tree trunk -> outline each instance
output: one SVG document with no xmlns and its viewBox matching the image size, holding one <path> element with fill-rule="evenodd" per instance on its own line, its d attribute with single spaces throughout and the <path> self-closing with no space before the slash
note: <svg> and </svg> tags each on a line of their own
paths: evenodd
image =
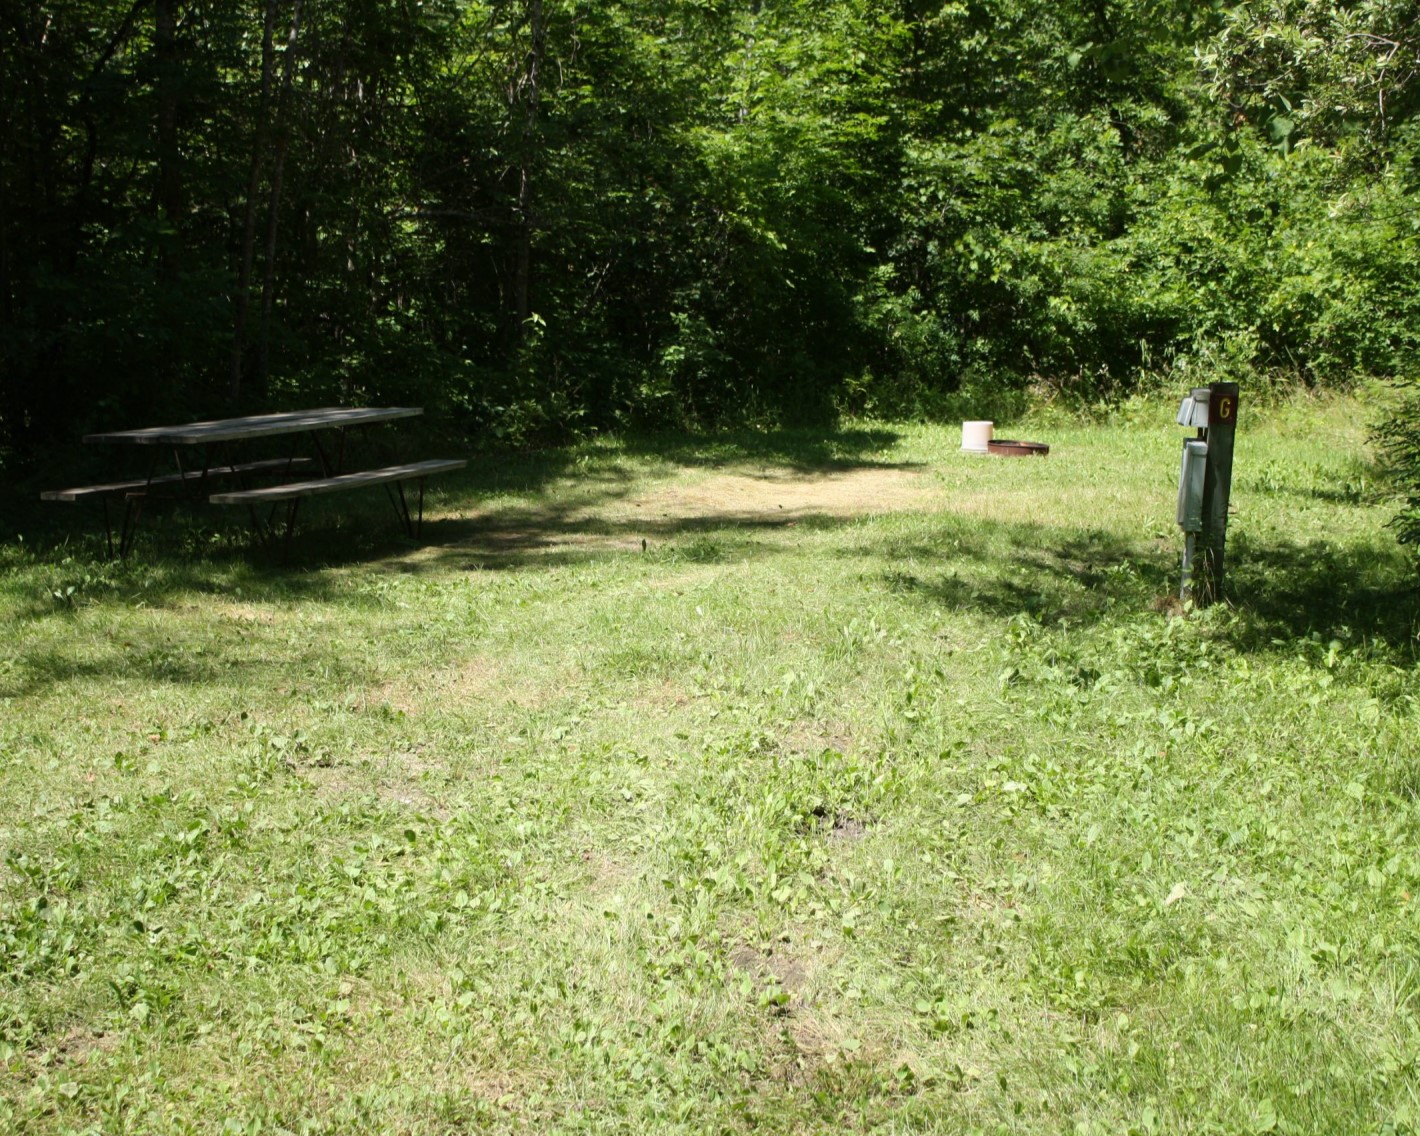
<svg viewBox="0 0 1420 1136">
<path fill-rule="evenodd" d="M 522 342 L 530 313 L 530 293 L 532 262 L 531 252 L 533 229 L 533 164 L 540 106 L 540 83 L 546 33 L 543 4 L 542 0 L 527 0 L 531 27 L 531 45 L 523 91 L 524 133 L 519 175 L 518 214 L 518 232 L 514 281 L 515 335 L 518 342 Z"/>
<path fill-rule="evenodd" d="M 155 79 L 158 111 L 157 128 L 157 147 L 158 169 L 154 205 L 166 228 L 159 240 L 159 274 L 164 280 L 176 279 L 179 270 L 182 185 L 178 136 L 179 81 L 180 73 L 178 48 L 176 38 L 176 0 L 155 0 L 154 56 L 156 65 Z"/>
<path fill-rule="evenodd" d="M 242 384 L 246 327 L 251 295 L 251 279 L 254 263 L 257 199 L 267 143 L 267 129 L 275 70 L 274 36 L 277 0 L 267 0 L 265 8 L 262 49 L 262 71 L 257 115 L 253 135 L 253 142 L 244 212 L 238 281 L 235 296 L 235 317 L 234 336 L 229 375 L 229 399 L 235 407 L 240 401 Z"/>
<path fill-rule="evenodd" d="M 275 268 L 280 204 L 285 159 L 288 150 L 290 130 L 289 119 L 296 50 L 302 10 L 302 0 L 295 0 L 287 41 L 284 51 L 281 90 L 277 108 L 276 137 L 265 239 L 265 253 L 257 382 L 261 391 L 265 391 L 269 370 L 271 320 L 274 307 Z"/>
<path fill-rule="evenodd" d="M 12 27 L 14 54 L 0 59 L 8 80 L 19 85 L 14 104 L 5 108 L 14 125 L 0 139 L 0 155 L 14 180 L 0 190 L 5 218 L 5 323 L 30 310 L 41 326 L 60 329 L 66 320 L 61 307 L 32 299 L 35 276 L 45 265 L 62 266 L 61 139 L 60 99 L 53 96 L 55 62 L 46 55 L 55 18 L 36 3 L 23 12 L 14 4 L 6 18 Z M 35 441 L 60 434 L 72 405 L 67 371 L 62 364 L 68 337 L 53 332 L 30 360 L 46 380 L 22 382 L 7 368 L 0 369 L 0 388 L 5 392 L 4 427 L 16 441 Z"/>
<path fill-rule="evenodd" d="M 150 0 L 133 0 L 131 6 L 91 67 L 82 85 L 75 116 L 82 121 L 85 137 L 85 147 L 77 188 L 72 196 L 64 258 L 69 274 L 77 274 L 79 267 L 79 260 L 84 248 L 84 229 L 90 218 L 90 200 L 100 145 L 100 131 L 95 108 L 95 92 L 98 82 L 114 57 L 133 34 L 141 12 Z"/>
</svg>

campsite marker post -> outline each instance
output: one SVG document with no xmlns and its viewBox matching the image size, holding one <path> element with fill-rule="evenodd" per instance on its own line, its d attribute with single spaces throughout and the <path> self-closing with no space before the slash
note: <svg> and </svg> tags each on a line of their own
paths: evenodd
<svg viewBox="0 0 1420 1136">
<path fill-rule="evenodd" d="M 1182 402 L 1177 418 L 1178 424 L 1197 428 L 1197 436 L 1184 442 L 1179 484 L 1177 522 L 1186 535 L 1179 597 L 1202 607 L 1223 599 L 1226 537 L 1239 392 L 1237 383 L 1219 382 L 1204 388 L 1196 388 Z"/>
</svg>

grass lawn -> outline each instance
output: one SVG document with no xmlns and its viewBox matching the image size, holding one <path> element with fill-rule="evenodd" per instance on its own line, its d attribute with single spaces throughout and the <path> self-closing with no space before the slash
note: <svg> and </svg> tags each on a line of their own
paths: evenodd
<svg viewBox="0 0 1420 1136">
<path fill-rule="evenodd" d="M 1047 460 L 971 458 L 948 427 L 856 423 L 835 434 L 602 441 L 548 454 L 481 459 L 434 494 L 424 548 L 401 544 L 379 498 L 314 508 L 286 567 L 192 517 L 154 518 L 128 563 L 104 563 L 95 537 L 0 544 L 0 1128 L 27 1133 L 665 1132 L 1382 1133 L 1420 1127 L 1420 718 L 1415 574 L 1393 541 L 1364 449 L 1364 409 L 1344 399 L 1242 413 L 1229 550 L 1234 605 L 1183 618 L 1168 614 L 1181 542 L 1172 524 L 1180 432 L 1167 405 L 1139 406 L 1105 426 L 1041 420 L 1012 430 L 1053 444 Z M 53 512 L 49 532 L 84 530 L 78 512 Z"/>
</svg>

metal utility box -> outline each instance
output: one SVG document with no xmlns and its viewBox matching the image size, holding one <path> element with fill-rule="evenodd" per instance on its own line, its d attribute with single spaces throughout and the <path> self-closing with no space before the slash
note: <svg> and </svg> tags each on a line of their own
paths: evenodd
<svg viewBox="0 0 1420 1136">
<path fill-rule="evenodd" d="M 1204 440 L 1185 440 L 1183 450 L 1179 481 L 1177 508 L 1177 523 L 1185 533 L 1200 533 L 1203 528 L 1203 505 L 1208 446 Z"/>
<path fill-rule="evenodd" d="M 1193 388 L 1188 396 L 1183 399 L 1176 420 L 1178 425 L 1182 426 L 1206 429 L 1210 424 L 1210 416 L 1211 392 L 1210 388 Z"/>
<path fill-rule="evenodd" d="M 1176 416 L 1177 424 L 1195 431 L 1197 436 L 1184 442 L 1180 469 L 1176 520 L 1185 535 L 1179 598 L 1206 606 L 1223 598 L 1224 560 L 1235 433 L 1238 412 L 1239 390 L 1237 383 L 1219 382 L 1205 388 L 1192 388 L 1182 401 Z"/>
</svg>

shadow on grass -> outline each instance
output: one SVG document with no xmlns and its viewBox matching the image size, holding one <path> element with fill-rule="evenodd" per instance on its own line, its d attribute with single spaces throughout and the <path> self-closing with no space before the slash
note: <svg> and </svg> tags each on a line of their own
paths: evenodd
<svg viewBox="0 0 1420 1136">
<path fill-rule="evenodd" d="M 892 430 L 855 428 L 833 431 L 787 428 L 765 431 L 748 430 L 709 435 L 653 434 L 625 438 L 609 436 L 566 447 L 535 451 L 480 451 L 468 455 L 469 467 L 463 474 L 441 479 L 435 489 L 445 489 L 444 496 L 483 496 L 512 493 L 538 494 L 560 479 L 574 477 L 611 500 L 645 477 L 642 470 L 619 467 L 617 459 L 656 460 L 684 467 L 714 468 L 739 463 L 759 463 L 799 473 L 830 473 L 862 468 L 903 468 L 902 464 L 878 460 L 873 456 L 893 446 L 901 436 Z M 102 555 L 102 511 L 38 501 L 40 491 L 55 485 L 110 480 L 123 474 L 114 460 L 98 466 L 94 449 L 77 447 L 71 471 L 51 467 L 10 489 L 0 501 L 0 544 L 22 539 L 45 555 L 71 544 L 76 555 Z M 140 538 L 152 556 L 189 554 L 190 534 L 173 541 L 163 529 L 163 515 L 172 505 L 154 504 Z M 376 445 L 369 465 L 395 459 L 388 446 Z M 205 529 L 230 529 L 233 525 L 209 520 Z M 221 512 L 197 505 L 198 513 Z"/>
<path fill-rule="evenodd" d="M 572 504 L 549 501 L 466 518 L 431 517 L 419 542 L 403 536 L 388 505 L 376 495 L 313 517 L 297 532 L 290 561 L 237 527 L 214 532 L 193 515 L 177 517 L 129 562 L 103 561 L 101 536 L 32 561 L 28 586 L 17 590 L 0 563 L 0 595 L 8 595 L 12 617 L 62 616 L 66 602 L 51 593 L 75 585 L 79 602 L 89 595 L 123 595 L 156 607 L 170 594 L 232 593 L 282 602 L 348 602 L 352 592 L 323 571 L 367 563 L 379 569 L 424 574 L 453 570 L 523 570 L 582 564 L 631 553 L 647 553 L 659 561 L 714 562 L 793 553 L 777 536 L 838 528 L 861 520 L 859 516 L 801 512 L 782 516 L 722 507 L 657 516 L 603 517 L 596 510 L 626 497 L 637 480 L 629 475 L 606 478 Z M 885 564 L 870 578 L 889 591 L 1002 619 L 1026 613 L 1046 624 L 1094 622 L 1115 610 L 1165 609 L 1177 586 L 1178 549 L 1169 541 L 1129 541 L 1099 530 L 1069 529 L 926 513 L 913 536 L 878 537 L 843 553 Z M 1344 629 L 1408 655 L 1414 650 L 1420 621 L 1420 591 L 1407 553 L 1385 539 L 1347 544 L 1233 541 L 1229 550 L 1229 599 L 1240 618 L 1231 636 L 1241 650 L 1263 650 L 1279 641 Z M 456 502 L 465 496 L 457 490 L 441 497 Z"/>
<path fill-rule="evenodd" d="M 734 562 L 798 554 L 789 530 L 824 531 L 859 523 L 864 512 L 773 511 L 723 502 L 692 501 L 646 516 L 627 500 L 647 485 L 646 472 L 624 458 L 712 468 L 761 461 L 766 471 L 806 475 L 910 468 L 874 457 L 897 439 L 889 430 L 850 430 L 827 436 L 797 430 L 703 438 L 672 436 L 602 440 L 546 453 L 477 456 L 465 473 L 430 486 L 436 509 L 418 543 L 405 538 L 380 493 L 310 503 L 288 562 L 277 551 L 256 547 L 237 521 L 213 530 L 210 509 L 180 509 L 146 527 L 135 558 L 120 565 L 102 561 L 102 534 L 0 561 L 0 598 L 14 620 L 65 617 L 64 588 L 74 585 L 79 603 L 89 594 L 158 607 L 176 595 L 241 593 L 252 602 L 369 604 L 368 592 L 325 570 L 368 564 L 374 572 L 429 573 L 549 569 L 635 555 L 657 564 Z M 1137 612 L 1168 610 L 1177 586 L 1178 542 L 1127 538 L 1099 529 L 999 522 L 934 510 L 903 526 L 867 530 L 840 554 L 864 561 L 864 582 L 913 602 L 1005 621 L 1025 613 L 1045 625 L 1086 626 Z M 1385 537 L 1345 544 L 1234 541 L 1230 548 L 1230 596 L 1237 616 L 1217 632 L 1243 652 L 1271 652 L 1315 633 L 1329 637 L 1344 628 L 1400 662 L 1415 661 L 1420 598 L 1409 557 Z M 139 669 L 167 681 L 202 681 L 207 666 L 164 657 Z M 34 671 L 51 681 L 65 672 L 58 658 Z M 488 496 L 526 497 L 479 511 Z"/>
<path fill-rule="evenodd" d="M 382 493 L 375 491 L 305 501 L 288 557 L 279 541 L 266 546 L 256 540 L 243 512 L 181 502 L 153 502 L 145 512 L 132 557 L 120 563 L 107 559 L 100 508 L 39 502 L 40 488 L 85 479 L 46 472 L 32 483 L 19 485 L 0 502 L 0 608 L 13 619 L 62 618 L 72 607 L 99 597 L 116 596 L 148 606 L 162 606 L 174 595 L 242 590 L 252 596 L 286 603 L 303 599 L 341 603 L 351 594 L 322 570 L 382 561 L 409 572 L 424 570 L 404 554 L 416 550 L 454 544 L 453 556 L 499 568 L 581 562 L 603 554 L 618 541 L 639 548 L 641 539 L 664 541 L 683 531 L 712 529 L 738 523 L 748 528 L 804 523 L 725 514 L 617 526 L 594 518 L 647 483 L 646 461 L 710 469 L 738 463 L 801 474 L 908 467 L 872 457 L 899 439 L 889 430 L 850 429 L 834 432 L 785 429 L 704 436 L 677 434 L 595 439 L 572 447 L 532 452 L 482 452 L 471 455 L 467 471 L 429 483 L 432 511 L 475 511 L 484 500 L 512 495 L 531 498 L 532 502 L 499 509 L 497 517 L 431 518 L 417 541 L 406 538 Z M 572 501 L 551 496 L 551 486 L 573 484 Z M 84 449 L 81 457 L 92 466 L 96 454 Z"/>
<path fill-rule="evenodd" d="M 1387 649 L 1400 661 L 1413 662 L 1420 646 L 1420 590 L 1409 554 L 1393 542 L 1342 544 L 1279 542 L 1259 544 L 1239 539 L 1230 545 L 1227 586 L 1231 602 L 1242 617 L 1234 639 L 1240 650 L 1265 650 L 1315 634 L 1329 638 L 1344 631 Z"/>
<path fill-rule="evenodd" d="M 891 539 L 857 553 L 900 563 L 941 565 L 929 571 L 888 568 L 875 578 L 889 590 L 954 611 L 973 612 L 1004 621 L 1024 613 L 1047 626 L 1090 625 L 1127 612 L 1175 612 L 1180 550 L 1173 541 L 1126 541 L 1101 531 L 1065 530 L 1034 524 L 1004 524 L 940 516 L 934 538 Z M 1228 594 L 1235 618 L 1220 625 L 1219 636 L 1246 653 L 1292 652 L 1296 641 L 1314 636 L 1364 641 L 1374 652 L 1406 666 L 1420 658 L 1420 589 L 1409 553 L 1382 536 L 1372 540 L 1338 544 L 1234 541 L 1229 548 Z"/>
<path fill-rule="evenodd" d="M 83 658 L 55 649 L 31 649 L 25 653 L 25 676 L 19 680 L 0 677 L 0 692 L 9 698 L 27 695 L 54 684 L 83 679 L 110 679 L 120 676 L 156 684 L 189 685 L 219 683 L 244 667 L 235 667 L 230 659 L 196 655 L 165 643 L 120 644 L 110 648 L 107 655 Z"/>
<path fill-rule="evenodd" d="M 1149 609 L 1168 587 L 1173 568 L 1167 553 L 1157 542 L 1128 541 L 1101 530 L 1068 530 L 1035 524 L 990 522 L 975 518 L 943 516 L 933 539 L 893 540 L 862 552 L 900 563 L 941 565 L 926 572 L 889 569 L 877 577 L 889 590 L 957 612 L 972 612 L 1004 620 L 1025 614 L 1048 626 L 1088 625 L 1105 619 L 1111 612 Z"/>
</svg>

